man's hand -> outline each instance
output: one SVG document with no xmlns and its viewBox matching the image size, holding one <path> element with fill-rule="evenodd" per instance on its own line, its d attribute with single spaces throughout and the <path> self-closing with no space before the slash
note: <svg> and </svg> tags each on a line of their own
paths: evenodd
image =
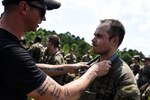
<svg viewBox="0 0 150 100">
<path fill-rule="evenodd" d="M 72 71 L 70 72 L 74 73 L 78 73 L 78 70 L 82 68 L 88 69 L 89 67 L 89 65 L 87 65 L 87 62 L 80 62 L 78 63 L 70 65 L 72 66 Z"/>
<path fill-rule="evenodd" d="M 94 70 L 94 71 L 97 77 L 98 76 L 102 76 L 106 75 L 109 71 L 109 70 L 111 67 L 111 62 L 107 60 L 105 60 L 100 62 L 93 64 L 95 65 L 92 65 L 90 69 Z"/>
</svg>

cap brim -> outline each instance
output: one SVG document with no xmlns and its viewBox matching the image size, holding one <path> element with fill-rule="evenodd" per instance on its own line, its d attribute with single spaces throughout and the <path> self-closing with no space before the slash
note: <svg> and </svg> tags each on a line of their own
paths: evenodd
<svg viewBox="0 0 150 100">
<path fill-rule="evenodd" d="M 44 2 L 47 6 L 47 10 L 51 10 L 59 8 L 61 5 L 61 3 L 57 1 L 53 0 L 44 0 Z"/>
</svg>

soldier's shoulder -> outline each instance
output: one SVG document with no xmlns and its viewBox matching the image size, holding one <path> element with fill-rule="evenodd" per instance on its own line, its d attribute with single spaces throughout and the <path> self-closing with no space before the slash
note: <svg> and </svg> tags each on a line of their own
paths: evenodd
<svg viewBox="0 0 150 100">
<path fill-rule="evenodd" d="M 140 100 L 140 92 L 137 86 L 138 85 L 132 84 L 124 86 L 121 88 L 119 89 L 121 90 L 117 91 L 121 93 L 119 95 L 122 97 L 131 98 L 133 100 Z"/>
<path fill-rule="evenodd" d="M 55 59 L 62 59 L 63 57 L 61 53 L 59 52 L 57 52 L 54 56 Z"/>
</svg>

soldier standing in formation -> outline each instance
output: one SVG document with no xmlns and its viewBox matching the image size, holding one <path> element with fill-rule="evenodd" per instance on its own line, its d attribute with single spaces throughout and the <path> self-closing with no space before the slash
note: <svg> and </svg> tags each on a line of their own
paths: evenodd
<svg viewBox="0 0 150 100">
<path fill-rule="evenodd" d="M 90 55 L 90 51 L 89 51 L 84 55 L 83 56 L 81 60 L 83 62 L 87 62 L 93 59 L 94 58 Z"/>
<path fill-rule="evenodd" d="M 32 44 L 28 50 L 28 51 L 36 63 L 40 63 L 43 62 L 44 51 L 44 47 L 41 43 L 42 39 L 40 36 L 36 36 L 34 40 L 34 44 Z"/>
<path fill-rule="evenodd" d="M 141 92 L 141 96 L 142 98 L 140 99 L 145 100 L 147 100 L 148 96 L 150 96 L 150 86 L 149 88 L 150 80 L 150 57 L 146 57 L 142 59 L 143 65 L 143 66 L 140 70 L 138 74 L 136 75 L 137 79 L 138 86 Z"/>
<path fill-rule="evenodd" d="M 53 35 L 49 36 L 47 44 L 47 49 L 50 54 L 50 55 L 47 62 L 48 64 L 57 65 L 65 64 L 65 61 L 60 51 L 59 52 L 60 42 L 60 38 L 56 35 Z M 59 75 L 51 76 L 55 81 L 62 85 L 64 84 L 64 82 L 66 74 L 64 75 Z"/>
<path fill-rule="evenodd" d="M 141 67 L 140 66 L 140 56 L 139 55 L 135 55 L 132 59 L 132 64 L 130 66 L 131 70 L 132 70 L 134 75 L 136 76 L 138 73 Z"/>
<path fill-rule="evenodd" d="M 72 49 L 70 49 L 69 53 L 65 55 L 64 59 L 65 59 L 68 64 L 71 64 L 76 63 L 76 56 L 74 54 L 74 50 Z"/>
</svg>

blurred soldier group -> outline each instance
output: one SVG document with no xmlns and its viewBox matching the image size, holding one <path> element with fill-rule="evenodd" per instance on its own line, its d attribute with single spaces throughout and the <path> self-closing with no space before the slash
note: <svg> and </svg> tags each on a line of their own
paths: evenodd
<svg viewBox="0 0 150 100">
<path fill-rule="evenodd" d="M 27 49 L 33 58 L 37 63 L 41 62 L 49 64 L 56 64 L 56 65 L 60 64 L 64 64 L 68 63 L 68 64 L 77 62 L 75 54 L 73 49 L 70 49 L 70 52 L 64 56 L 60 50 L 60 38 L 56 35 L 52 35 L 48 37 L 48 39 L 46 47 L 43 46 L 41 42 L 41 37 L 39 36 L 35 37 L 34 42 L 32 41 L 31 40 Z M 132 59 L 132 63 L 130 66 L 131 69 L 136 78 L 138 87 L 141 93 L 141 100 L 148 100 L 148 99 L 150 96 L 150 61 L 150 57 L 145 57 L 142 59 L 141 60 L 139 55 L 135 55 Z M 51 77 L 60 84 L 65 84 L 75 79 L 76 77 L 76 75 L 67 73 L 69 74 L 54 76 Z M 87 62 L 93 59 L 91 55 L 90 56 L 90 51 L 87 51 L 87 53 L 84 53 L 86 54 L 82 56 L 81 61 L 83 62 Z M 95 98 L 95 92 L 89 91 L 84 92 L 87 94 L 86 97 L 85 96 L 79 99 L 81 100 L 85 100 L 85 98 L 91 98 Z M 93 88 L 98 89 L 96 84 L 99 84 L 99 82 L 95 80 L 94 85 L 91 86 L 87 89 Z M 113 84 L 110 80 L 114 80 L 112 79 L 105 79 L 107 85 L 106 86 Z M 20 43 L 24 46 L 26 43 L 23 37 L 21 41 L 20 39 Z M 109 94 L 107 90 L 105 88 L 104 91 L 98 91 L 104 93 Z M 109 80 L 109 83 L 106 81 Z M 116 88 L 114 87 L 112 86 L 112 88 Z"/>
<path fill-rule="evenodd" d="M 28 50 L 29 53 L 32 57 L 36 63 L 40 63 L 43 62 L 44 51 L 44 47 L 41 43 L 42 40 L 40 36 L 36 36 L 38 37 L 35 37 L 34 42 L 30 47 Z"/>
<path fill-rule="evenodd" d="M 74 53 L 74 50 L 72 49 L 70 49 L 69 53 L 64 56 L 66 57 L 64 57 L 68 64 L 71 64 L 76 63 L 76 57 Z"/>
<path fill-rule="evenodd" d="M 131 69 L 133 72 L 135 76 L 136 81 L 137 79 L 137 84 L 139 89 L 141 93 L 141 100 L 150 100 L 150 56 L 145 56 L 147 57 L 142 58 L 138 55 L 134 55 L 136 56 L 133 56 L 132 60 L 132 64 L 130 65 Z"/>
<path fill-rule="evenodd" d="M 24 38 L 21 39 L 20 42 L 24 48 L 25 47 L 28 51 L 29 53 L 32 57 L 36 63 L 43 63 L 55 65 L 64 64 L 72 64 L 77 62 L 76 55 L 74 54 L 74 50 L 75 49 L 71 48 L 68 54 L 64 55 L 64 53 L 61 49 L 60 42 L 61 42 L 59 37 L 56 35 L 50 35 L 48 38 L 48 39 L 45 46 L 41 43 L 42 39 L 40 36 L 36 36 L 34 40 L 35 41 L 30 41 L 27 48 L 25 45 L 26 45 L 26 42 Z M 79 77 L 77 75 L 68 73 L 68 74 L 61 75 L 55 76 L 51 76 L 55 81 L 62 85 L 72 81 L 77 77 L 75 76 Z M 84 54 L 81 61 L 83 62 L 87 62 L 91 60 L 92 59 L 92 55 L 91 57 L 89 50 L 88 52 Z"/>
</svg>

